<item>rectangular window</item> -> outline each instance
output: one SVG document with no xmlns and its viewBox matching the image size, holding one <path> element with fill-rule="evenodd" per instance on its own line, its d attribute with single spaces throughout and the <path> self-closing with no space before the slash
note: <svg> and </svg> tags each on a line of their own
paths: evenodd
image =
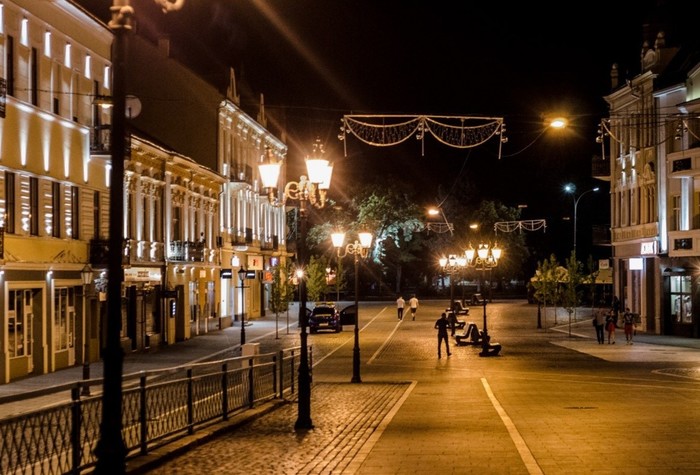
<svg viewBox="0 0 700 475">
<path fill-rule="evenodd" d="M 676 231 L 681 230 L 681 199 L 680 195 L 675 195 L 671 197 L 672 206 L 671 217 L 671 229 L 669 230 Z"/>
<path fill-rule="evenodd" d="M 80 239 L 80 188 L 76 186 L 71 186 L 71 194 L 70 198 L 71 202 L 71 217 L 70 215 L 71 237 L 74 239 Z"/>
<path fill-rule="evenodd" d="M 172 233 L 173 231 L 172 240 L 175 241 L 179 241 L 182 239 L 181 226 L 181 207 L 177 206 L 173 208 L 172 223 Z"/>
<path fill-rule="evenodd" d="M 8 324 L 8 353 L 10 358 L 19 357 L 32 357 L 32 333 L 33 311 L 33 295 L 35 290 L 29 289 L 8 290 L 8 316 L 7 320 Z"/>
<path fill-rule="evenodd" d="M 60 183 L 56 182 L 52 182 L 51 209 L 52 214 L 51 221 L 52 236 L 57 238 L 61 238 L 61 204 L 62 198 L 61 187 Z"/>
<path fill-rule="evenodd" d="M 23 300 L 23 290 L 10 290 L 8 302 L 8 346 L 10 358 L 24 356 L 26 351 L 25 342 L 27 341 L 26 334 L 27 329 L 25 324 Z"/>
<path fill-rule="evenodd" d="M 36 48 L 32 48 L 31 51 L 30 88 L 30 101 L 32 105 L 37 106 L 39 101 L 39 88 L 38 84 L 39 72 L 39 67 L 38 52 Z"/>
<path fill-rule="evenodd" d="M 75 318 L 74 295 L 74 288 L 61 287 L 55 289 L 54 294 L 54 350 L 59 351 L 66 350 L 74 346 L 74 332 Z"/>
<path fill-rule="evenodd" d="M 6 201 L 5 220 L 5 231 L 10 234 L 15 234 L 16 209 L 16 198 L 15 200 L 16 187 L 15 174 L 10 172 L 5 172 L 5 197 Z"/>
<path fill-rule="evenodd" d="M 691 292 L 691 276 L 687 275 L 672 275 L 670 278 L 670 297 L 671 311 L 674 323 L 692 324 L 693 320 L 692 315 Z"/>
<path fill-rule="evenodd" d="M 100 235 L 100 192 L 95 190 L 93 197 L 93 233 L 94 239 L 99 239 Z"/>
<path fill-rule="evenodd" d="M 14 96 L 15 92 L 15 57 L 14 38 L 11 36 L 7 36 L 6 41 L 6 79 L 7 87 L 6 94 L 9 96 Z"/>
<path fill-rule="evenodd" d="M 39 185 L 38 178 L 34 177 L 29 177 L 29 207 L 30 215 L 29 217 L 30 235 L 35 236 L 39 236 Z"/>
</svg>

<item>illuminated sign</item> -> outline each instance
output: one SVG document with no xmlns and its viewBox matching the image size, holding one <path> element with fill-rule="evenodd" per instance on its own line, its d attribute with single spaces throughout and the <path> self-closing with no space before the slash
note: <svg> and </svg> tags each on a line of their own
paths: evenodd
<svg viewBox="0 0 700 475">
<path fill-rule="evenodd" d="M 656 255 L 657 253 L 657 242 L 655 241 L 651 241 L 649 242 L 642 242 L 641 245 L 641 254 L 644 255 Z"/>
</svg>

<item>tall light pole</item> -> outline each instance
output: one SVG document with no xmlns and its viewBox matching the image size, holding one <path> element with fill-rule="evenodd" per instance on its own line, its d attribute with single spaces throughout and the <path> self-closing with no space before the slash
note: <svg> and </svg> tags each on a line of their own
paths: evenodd
<svg viewBox="0 0 700 475">
<path fill-rule="evenodd" d="M 502 249 L 498 247 L 497 242 L 492 246 L 485 243 L 480 243 L 475 251 L 471 244 L 465 252 L 468 266 L 473 267 L 482 272 L 481 276 L 482 292 L 484 285 L 484 275 L 486 270 L 491 269 L 497 266 L 502 254 Z M 482 355 L 484 356 L 488 354 L 489 339 L 488 334 L 486 304 L 487 306 L 487 297 L 482 294 L 483 314 L 483 322 Z"/>
<path fill-rule="evenodd" d="M 567 193 L 572 194 L 574 205 L 574 213 L 573 236 L 573 250 L 575 255 L 577 247 L 577 212 L 578 204 L 581 198 L 588 193 L 595 192 L 599 191 L 600 187 L 595 187 L 584 192 L 577 196 L 576 195 L 576 186 L 573 184 L 566 184 L 563 190 Z"/>
<path fill-rule="evenodd" d="M 87 294 L 90 284 L 92 284 L 93 275 L 93 271 L 89 264 L 86 264 L 81 271 L 81 277 L 83 285 L 83 319 L 84 323 L 83 327 L 84 335 L 83 364 L 83 380 L 86 381 L 90 379 L 90 322 L 91 317 L 87 310 L 88 303 Z M 90 396 L 90 389 L 89 384 L 84 384 L 81 391 L 81 395 L 86 396 Z"/>
<path fill-rule="evenodd" d="M 124 473 L 126 469 L 126 449 L 122 434 L 122 390 L 123 352 L 120 342 L 122 302 L 121 289 L 123 281 L 122 257 L 124 233 L 123 225 L 124 207 L 123 201 L 124 189 L 124 158 L 126 146 L 126 68 L 128 45 L 128 34 L 131 29 L 131 22 L 134 12 L 129 0 L 114 0 L 110 8 L 111 18 L 108 24 L 114 35 L 112 50 L 112 102 L 111 139 L 110 208 L 107 298 L 108 303 L 105 347 L 103 355 L 103 381 L 102 414 L 100 425 L 100 436 L 95 449 L 97 460 L 94 472 L 115 474 Z M 179 10 L 184 4 L 185 0 L 155 0 L 162 8 L 164 12 Z"/>
<path fill-rule="evenodd" d="M 299 236 L 297 248 L 297 256 L 302 267 L 306 266 L 307 212 L 307 202 L 320 209 L 325 206 L 327 190 L 329 189 L 332 173 L 332 165 L 323 156 L 325 152 L 319 139 L 314 143 L 312 156 L 306 158 L 308 177 L 303 175 L 298 182 L 291 181 L 286 184 L 281 199 L 281 205 L 288 199 L 299 201 Z M 308 354 L 307 334 L 308 318 L 306 306 L 307 300 L 305 279 L 301 278 L 299 283 L 300 303 L 299 315 L 300 329 L 301 359 L 298 371 L 298 415 L 294 430 L 305 430 L 313 428 L 310 411 L 311 381 Z M 278 183 L 282 162 L 274 154 L 272 150 L 268 148 L 263 162 L 258 166 L 263 187 L 267 188 L 269 201 L 274 204 L 280 202 L 275 194 Z"/>
<path fill-rule="evenodd" d="M 371 233 L 367 232 L 362 232 L 358 233 L 358 238 L 352 243 L 347 244 L 343 250 L 345 237 L 345 233 L 340 231 L 331 234 L 333 246 L 336 248 L 338 259 L 350 255 L 354 255 L 355 287 L 355 311 L 354 334 L 353 361 L 353 374 L 351 380 L 352 383 L 361 383 L 360 370 L 359 322 L 359 260 L 368 256 L 372 243 L 373 237 Z"/>
<path fill-rule="evenodd" d="M 457 274 L 467 266 L 467 258 L 465 257 L 452 254 L 447 257 L 443 257 L 439 259 L 439 263 L 443 271 L 450 276 L 450 309 L 454 311 L 454 275 Z"/>
<path fill-rule="evenodd" d="M 241 346 L 246 343 L 245 322 L 245 285 L 244 285 L 247 273 L 245 269 L 241 266 L 238 272 L 238 276 L 240 281 L 241 297 L 241 325 L 240 342 Z"/>
</svg>

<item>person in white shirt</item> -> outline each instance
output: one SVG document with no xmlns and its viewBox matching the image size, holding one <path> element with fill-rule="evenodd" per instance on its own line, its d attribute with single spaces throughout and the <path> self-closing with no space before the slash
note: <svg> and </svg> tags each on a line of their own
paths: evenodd
<svg viewBox="0 0 700 475">
<path fill-rule="evenodd" d="M 402 320 L 404 311 L 405 301 L 401 295 L 399 295 L 396 301 L 397 307 L 397 315 L 399 320 Z"/>
<path fill-rule="evenodd" d="M 415 295 L 414 293 L 409 301 L 409 304 L 412 316 L 412 320 L 415 320 L 415 317 L 417 309 L 419 305 L 419 302 Z"/>
</svg>

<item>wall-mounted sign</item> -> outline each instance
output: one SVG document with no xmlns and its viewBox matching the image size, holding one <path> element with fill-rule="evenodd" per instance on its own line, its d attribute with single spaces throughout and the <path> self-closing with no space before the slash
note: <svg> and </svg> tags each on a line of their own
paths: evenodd
<svg viewBox="0 0 700 475">
<path fill-rule="evenodd" d="M 262 283 L 265 284 L 272 284 L 274 281 L 272 272 L 268 271 L 264 271 L 263 274 L 263 278 Z"/>
<path fill-rule="evenodd" d="M 223 279 L 232 279 L 232 269 L 220 269 L 220 278 Z"/>
<path fill-rule="evenodd" d="M 607 269 L 611 268 L 610 267 L 609 259 L 601 259 L 599 260 L 599 264 L 598 266 L 599 270 Z"/>
<path fill-rule="evenodd" d="M 630 258 L 629 261 L 629 267 L 628 265 L 629 270 L 643 270 L 643 259 L 641 258 Z"/>
<path fill-rule="evenodd" d="M 650 241 L 648 242 L 642 242 L 641 245 L 641 255 L 656 255 L 657 253 L 657 241 Z"/>
<path fill-rule="evenodd" d="M 161 272 L 159 268 L 130 267 L 132 268 L 124 268 L 124 282 L 161 282 Z"/>
<path fill-rule="evenodd" d="M 252 270 L 263 270 L 263 259 L 261 255 L 248 255 L 247 258 L 247 269 Z"/>
</svg>

